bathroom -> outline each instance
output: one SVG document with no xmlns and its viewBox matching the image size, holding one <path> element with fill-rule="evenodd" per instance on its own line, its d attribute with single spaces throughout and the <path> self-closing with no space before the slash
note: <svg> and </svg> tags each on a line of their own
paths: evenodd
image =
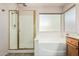
<svg viewBox="0 0 79 59">
<path fill-rule="evenodd" d="M 79 4 L 77 3 L 0 3 L 0 20 L 1 18 L 0 23 L 0 56 L 78 56 L 79 54 L 79 25 L 78 27 L 79 23 L 79 10 L 78 12 L 79 8 Z"/>
</svg>

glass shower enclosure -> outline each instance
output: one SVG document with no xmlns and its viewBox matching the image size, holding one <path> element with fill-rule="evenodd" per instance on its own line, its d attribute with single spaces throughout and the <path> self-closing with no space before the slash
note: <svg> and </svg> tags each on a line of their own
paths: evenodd
<svg viewBox="0 0 79 59">
<path fill-rule="evenodd" d="M 33 40 L 35 36 L 34 33 L 35 35 L 35 11 L 28 11 L 30 10 L 26 11 L 28 10 L 24 11 L 12 10 L 10 10 L 9 13 L 9 49 L 33 49 L 34 47 L 34 40 Z"/>
</svg>

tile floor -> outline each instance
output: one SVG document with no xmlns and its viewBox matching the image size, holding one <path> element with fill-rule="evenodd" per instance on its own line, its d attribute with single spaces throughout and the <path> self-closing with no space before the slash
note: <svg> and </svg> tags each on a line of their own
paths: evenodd
<svg viewBox="0 0 79 59">
<path fill-rule="evenodd" d="M 34 56 L 34 53 L 9 53 L 5 56 Z"/>
</svg>

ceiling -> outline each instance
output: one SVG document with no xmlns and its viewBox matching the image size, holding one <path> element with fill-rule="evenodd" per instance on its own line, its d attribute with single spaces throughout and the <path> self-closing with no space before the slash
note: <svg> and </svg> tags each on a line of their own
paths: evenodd
<svg viewBox="0 0 79 59">
<path fill-rule="evenodd" d="M 67 3 L 26 3 L 24 4 L 30 7 L 42 7 L 40 6 L 47 7 L 61 7 L 65 5 Z"/>
</svg>

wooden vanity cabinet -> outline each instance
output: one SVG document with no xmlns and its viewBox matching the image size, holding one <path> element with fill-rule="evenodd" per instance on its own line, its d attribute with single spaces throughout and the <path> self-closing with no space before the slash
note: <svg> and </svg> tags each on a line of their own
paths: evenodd
<svg viewBox="0 0 79 59">
<path fill-rule="evenodd" d="M 74 38 L 68 37 L 67 38 L 67 39 L 66 43 L 67 47 L 66 51 L 67 49 L 66 53 L 67 51 L 67 56 L 79 56 L 79 40 Z"/>
</svg>

